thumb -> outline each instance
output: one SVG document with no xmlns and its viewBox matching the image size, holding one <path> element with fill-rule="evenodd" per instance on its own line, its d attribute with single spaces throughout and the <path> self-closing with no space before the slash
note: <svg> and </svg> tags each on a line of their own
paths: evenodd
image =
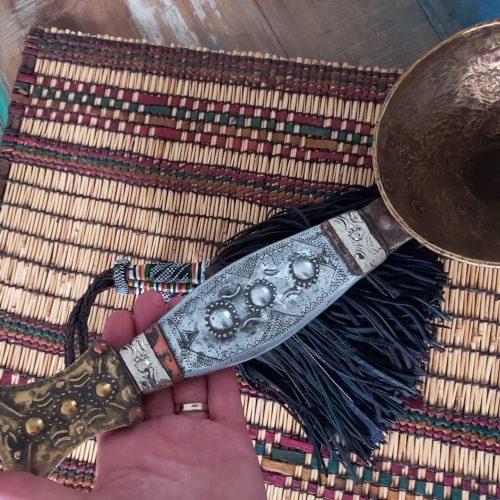
<svg viewBox="0 0 500 500">
<path fill-rule="evenodd" d="M 26 472 L 0 472 L 0 500 L 30 500 L 34 498 L 38 500 L 82 500 L 83 496 L 89 496 L 83 492 L 77 491 L 42 477 L 36 476 Z"/>
</svg>

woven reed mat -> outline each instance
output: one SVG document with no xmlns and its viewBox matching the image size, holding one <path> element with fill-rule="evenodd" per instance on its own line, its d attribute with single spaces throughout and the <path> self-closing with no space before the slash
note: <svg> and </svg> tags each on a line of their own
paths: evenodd
<svg viewBox="0 0 500 500">
<path fill-rule="evenodd" d="M 3 201 L 0 214 L 0 377 L 3 385 L 51 375 L 63 367 L 61 326 L 94 275 L 112 266 L 117 258 L 127 257 L 137 265 L 153 259 L 191 261 L 214 255 L 214 243 L 265 217 L 270 207 L 322 199 L 326 193 L 348 184 L 373 184 L 370 156 L 374 123 L 387 92 L 399 74 L 395 71 L 240 53 L 230 54 L 150 45 L 140 42 L 37 29 L 30 34 L 13 94 L 2 150 Z M 387 433 L 387 443 L 374 453 L 374 465 L 357 469 L 363 481 L 356 485 L 337 461 L 328 463 L 329 476 L 320 478 L 310 448 L 299 427 L 281 407 L 242 387 L 242 400 L 270 498 L 402 498 L 427 497 L 472 500 L 500 498 L 499 302 L 494 300 L 500 291 L 499 271 L 445 260 L 451 279 L 444 308 L 452 320 L 438 331 L 443 351 L 433 350 L 420 401 Z M 69 486 L 88 488 L 92 485 L 96 444 L 91 441 L 80 447 L 59 468 L 55 477 Z M 132 307 L 133 297 L 122 298 L 113 291 L 100 296 L 90 318 L 90 331 L 99 332 L 112 310 Z"/>
</svg>

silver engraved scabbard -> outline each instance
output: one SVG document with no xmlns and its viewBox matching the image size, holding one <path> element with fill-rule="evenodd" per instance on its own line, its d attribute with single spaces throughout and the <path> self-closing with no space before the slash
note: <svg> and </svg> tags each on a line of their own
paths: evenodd
<svg viewBox="0 0 500 500">
<path fill-rule="evenodd" d="M 121 354 L 142 390 L 147 392 L 171 383 L 172 373 L 184 378 L 203 374 L 240 363 L 257 356 L 286 340 L 331 304 L 358 280 L 382 263 L 390 252 L 410 238 L 389 214 L 380 199 L 361 210 L 348 212 L 295 235 L 272 244 L 249 255 L 223 269 L 193 291 L 179 305 L 160 320 L 155 328 L 155 337 L 149 344 L 153 352 L 169 353 L 157 362 L 138 364 L 129 360 L 147 356 L 144 342 L 149 336 L 137 340 L 135 346 L 126 348 Z M 168 346 L 157 349 L 158 337 L 162 337 Z M 172 358 L 177 363 L 172 372 Z M 169 359 L 168 367 L 162 359 Z"/>
</svg>

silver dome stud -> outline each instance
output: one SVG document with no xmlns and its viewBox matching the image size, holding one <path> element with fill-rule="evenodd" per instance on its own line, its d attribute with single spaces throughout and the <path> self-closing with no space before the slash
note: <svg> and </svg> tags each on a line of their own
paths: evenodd
<svg viewBox="0 0 500 500">
<path fill-rule="evenodd" d="M 205 314 L 205 320 L 209 328 L 216 338 L 222 339 L 234 336 L 236 329 L 239 325 L 239 320 L 234 307 L 231 303 L 223 300 L 213 302 L 208 307 Z"/>
<path fill-rule="evenodd" d="M 264 280 L 256 280 L 249 284 L 245 289 L 245 299 L 251 311 L 254 311 L 268 307 L 274 300 L 276 293 L 276 287 L 271 283 Z"/>
<path fill-rule="evenodd" d="M 291 259 L 290 270 L 294 281 L 298 287 L 308 287 L 317 280 L 319 269 L 317 259 L 298 254 Z"/>
<path fill-rule="evenodd" d="M 210 314 L 208 320 L 211 327 L 215 330 L 226 330 L 232 328 L 234 324 L 233 319 L 231 312 L 227 309 L 222 308 L 218 308 L 213 310 Z"/>
</svg>

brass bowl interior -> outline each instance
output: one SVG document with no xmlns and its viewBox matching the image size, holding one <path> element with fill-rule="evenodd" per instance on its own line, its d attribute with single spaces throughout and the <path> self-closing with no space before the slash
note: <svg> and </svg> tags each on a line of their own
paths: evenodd
<svg viewBox="0 0 500 500">
<path fill-rule="evenodd" d="M 500 266 L 500 20 L 474 27 L 459 33 L 437 46 L 411 67 L 396 84 L 387 100 L 376 128 L 374 151 L 376 178 L 384 200 L 390 211 L 409 233 L 427 246 L 442 254 L 472 263 Z"/>
</svg>

